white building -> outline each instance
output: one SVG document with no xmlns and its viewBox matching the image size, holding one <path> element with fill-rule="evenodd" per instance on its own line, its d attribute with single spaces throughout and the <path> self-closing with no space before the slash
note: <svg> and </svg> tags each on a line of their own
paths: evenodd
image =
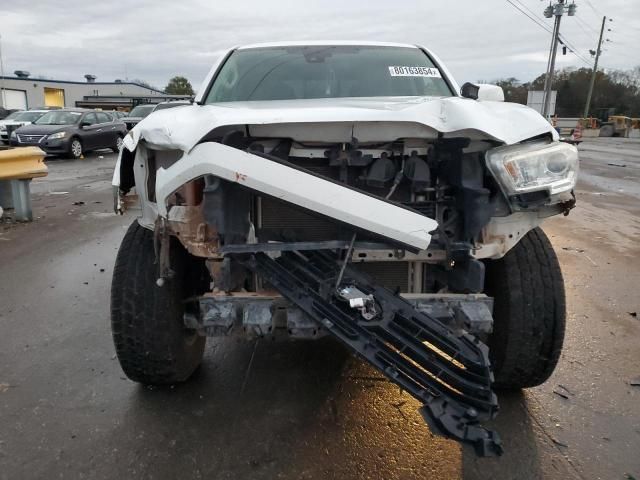
<svg viewBox="0 0 640 480">
<path fill-rule="evenodd" d="M 182 96 L 168 95 L 161 91 L 137 83 L 118 80 L 111 82 L 97 82 L 94 75 L 85 75 L 85 81 L 67 81 L 32 78 L 28 72 L 17 70 L 14 76 L 0 76 L 0 106 L 9 109 L 31 109 L 41 107 L 84 107 L 127 110 L 140 103 L 155 103 L 172 99 L 184 99 L 190 97 Z"/>
</svg>

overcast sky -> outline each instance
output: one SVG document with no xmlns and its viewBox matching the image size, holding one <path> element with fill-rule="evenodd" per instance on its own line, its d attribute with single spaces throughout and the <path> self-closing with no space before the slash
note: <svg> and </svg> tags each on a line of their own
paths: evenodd
<svg viewBox="0 0 640 480">
<path fill-rule="evenodd" d="M 356 39 L 420 43 L 434 50 L 449 67 L 459 82 L 512 77 L 527 81 L 545 71 L 550 35 L 504 0 L 394 0 L 239 0 L 228 2 L 217 0 L 147 0 L 98 2 L 83 0 L 2 0 L 0 19 L 5 76 L 20 68 L 53 79 L 82 80 L 85 73 L 93 73 L 101 81 L 111 81 L 117 78 L 142 79 L 162 89 L 172 75 L 184 74 L 197 89 L 214 59 L 222 49 L 238 44 L 281 40 L 328 39 Z M 631 68 L 640 64 L 640 0 L 577 0 L 577 17 L 563 17 L 561 31 L 584 57 L 589 58 L 588 50 L 595 48 L 602 15 L 612 16 L 607 35 L 614 43 L 608 43 L 601 62 L 604 68 Z M 548 0 L 512 0 L 524 4 L 550 27 L 553 20 L 544 19 L 542 12 Z M 558 66 L 585 66 L 584 62 L 570 53 L 558 56 Z"/>
</svg>

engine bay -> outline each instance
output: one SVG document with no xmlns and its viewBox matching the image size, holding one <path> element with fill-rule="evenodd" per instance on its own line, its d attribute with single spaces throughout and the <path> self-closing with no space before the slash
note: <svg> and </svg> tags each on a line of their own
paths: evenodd
<svg viewBox="0 0 640 480">
<path fill-rule="evenodd" d="M 220 139 L 221 143 L 314 175 L 412 211 L 436 221 L 439 227 L 431 233 L 430 247 L 423 251 L 412 251 L 389 244 L 383 253 L 380 247 L 371 249 L 357 247 L 353 259 L 363 271 L 374 276 L 385 286 L 405 292 L 425 293 L 446 290 L 454 292 L 481 292 L 483 282 L 483 266 L 471 254 L 484 226 L 504 203 L 497 187 L 484 167 L 483 153 L 492 143 L 459 138 L 432 140 L 406 139 L 389 142 L 360 144 L 356 138 L 349 143 L 306 143 L 283 139 L 247 137 L 243 132 L 233 131 Z M 354 233 L 353 225 L 343 223 L 271 196 L 257 195 L 239 185 L 204 179 L 203 210 L 207 222 L 215 225 L 222 245 L 251 242 L 266 243 L 348 241 Z M 379 243 L 387 241 L 366 231 L 357 231 L 358 242 Z M 239 217 L 249 219 L 243 224 L 238 224 Z M 255 237 L 250 238 L 242 233 L 250 231 Z"/>
</svg>

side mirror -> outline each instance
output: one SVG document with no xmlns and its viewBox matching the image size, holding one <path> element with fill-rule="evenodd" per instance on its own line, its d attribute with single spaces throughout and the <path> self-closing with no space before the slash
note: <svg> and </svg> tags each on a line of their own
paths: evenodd
<svg viewBox="0 0 640 480">
<path fill-rule="evenodd" d="M 502 87 L 496 85 L 490 84 L 479 84 L 479 89 L 478 100 L 485 101 L 504 102 L 504 92 Z"/>
<path fill-rule="evenodd" d="M 463 97 L 483 101 L 487 101 L 504 102 L 504 92 L 502 88 L 496 85 L 488 84 L 474 84 L 467 82 L 461 87 L 461 94 Z"/>
<path fill-rule="evenodd" d="M 91 126 L 91 123 L 84 121 L 82 121 L 79 126 L 82 130 L 83 129 L 86 127 Z"/>
<path fill-rule="evenodd" d="M 461 88 L 461 96 L 465 98 L 476 100 L 478 99 L 480 87 L 476 85 L 469 82 L 466 82 Z"/>
</svg>

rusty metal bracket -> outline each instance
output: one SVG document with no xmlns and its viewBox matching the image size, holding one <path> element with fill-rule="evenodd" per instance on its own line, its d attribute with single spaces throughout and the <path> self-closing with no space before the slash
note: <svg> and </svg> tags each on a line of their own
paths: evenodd
<svg viewBox="0 0 640 480">
<path fill-rule="evenodd" d="M 164 218 L 159 217 L 157 218 L 154 230 L 154 246 L 156 261 L 159 267 L 158 270 L 158 278 L 156 282 L 160 288 L 164 285 L 166 280 L 172 278 L 174 273 L 171 267 L 170 251 L 171 249 L 171 238 Z"/>
</svg>

